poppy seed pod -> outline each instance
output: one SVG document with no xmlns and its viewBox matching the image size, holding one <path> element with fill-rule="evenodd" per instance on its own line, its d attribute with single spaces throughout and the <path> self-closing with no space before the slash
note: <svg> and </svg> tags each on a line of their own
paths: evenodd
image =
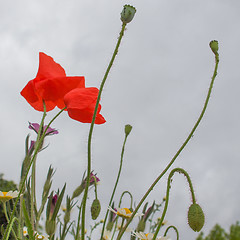
<svg viewBox="0 0 240 240">
<path fill-rule="evenodd" d="M 203 226 L 205 221 L 205 217 L 202 209 L 198 204 L 194 203 L 189 207 L 188 214 L 188 223 L 190 227 L 191 227 L 193 231 L 198 232 L 202 229 Z"/>
<path fill-rule="evenodd" d="M 218 54 L 218 41 L 214 40 L 212 40 L 209 44 L 209 45 L 211 49 L 215 55 Z"/>
<path fill-rule="evenodd" d="M 93 220 L 94 220 L 99 216 L 101 209 L 100 201 L 96 198 L 95 200 L 94 198 L 94 200 L 91 207 L 91 215 Z"/>
<path fill-rule="evenodd" d="M 132 21 L 133 18 L 136 12 L 136 8 L 135 8 L 132 6 L 128 5 L 124 5 L 124 7 L 121 13 L 121 19 L 124 24 L 126 24 Z"/>
<path fill-rule="evenodd" d="M 125 125 L 125 133 L 127 137 L 130 133 L 132 129 L 132 126 L 128 124 L 129 125 Z"/>
</svg>

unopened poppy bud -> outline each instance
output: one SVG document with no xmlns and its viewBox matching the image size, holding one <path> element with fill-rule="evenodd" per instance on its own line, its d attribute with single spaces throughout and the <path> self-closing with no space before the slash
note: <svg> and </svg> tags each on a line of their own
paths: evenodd
<svg viewBox="0 0 240 240">
<path fill-rule="evenodd" d="M 132 129 L 132 126 L 128 124 L 129 125 L 125 125 L 125 133 L 127 137 L 130 133 Z"/>
<path fill-rule="evenodd" d="M 218 55 L 218 41 L 216 40 L 212 40 L 209 44 L 209 45 L 211 49 L 215 55 Z"/>
<path fill-rule="evenodd" d="M 202 209 L 199 205 L 195 203 L 190 206 L 188 212 L 188 223 L 190 227 L 191 227 L 193 231 L 198 232 L 202 229 L 203 226 L 205 221 L 205 217 Z"/>
<path fill-rule="evenodd" d="M 121 13 L 121 19 L 124 24 L 126 24 L 132 21 L 133 18 L 136 12 L 136 8 L 135 8 L 132 6 L 128 5 L 124 5 L 124 7 Z"/>
<path fill-rule="evenodd" d="M 45 226 L 46 233 L 50 236 L 51 236 L 55 233 L 56 229 L 56 224 L 55 220 L 47 220 Z"/>
<path fill-rule="evenodd" d="M 94 220 L 99 216 L 101 209 L 100 201 L 98 199 L 94 199 L 94 200 L 91 207 L 91 215 L 93 220 Z"/>
</svg>

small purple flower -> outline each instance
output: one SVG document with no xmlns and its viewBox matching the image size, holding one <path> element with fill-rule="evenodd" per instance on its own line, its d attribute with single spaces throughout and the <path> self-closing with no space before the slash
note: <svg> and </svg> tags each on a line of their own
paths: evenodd
<svg viewBox="0 0 240 240">
<path fill-rule="evenodd" d="M 90 174 L 90 185 L 92 185 L 96 182 L 97 184 L 100 180 L 96 175 L 95 173 L 94 175 L 92 171 Z"/>
<path fill-rule="evenodd" d="M 53 213 L 57 202 L 58 196 L 56 193 L 52 198 L 51 206 L 50 211 L 51 216 Z"/>
<path fill-rule="evenodd" d="M 35 143 L 36 141 L 31 140 L 30 146 L 28 150 L 28 153 L 32 153 L 34 148 Z"/>
<path fill-rule="evenodd" d="M 29 124 L 28 128 L 35 131 L 36 133 L 37 135 L 40 127 L 41 126 L 37 123 L 33 123 L 29 122 Z M 56 129 L 49 127 L 46 132 L 46 136 L 50 135 L 54 135 L 59 133 Z M 47 127 L 47 125 L 44 125 L 43 130 L 44 132 Z"/>
</svg>

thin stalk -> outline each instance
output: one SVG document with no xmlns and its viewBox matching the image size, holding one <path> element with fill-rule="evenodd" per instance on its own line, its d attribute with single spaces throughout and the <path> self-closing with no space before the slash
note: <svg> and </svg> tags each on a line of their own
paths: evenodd
<svg viewBox="0 0 240 240">
<path fill-rule="evenodd" d="M 98 97 L 96 101 L 95 109 L 90 127 L 88 138 L 88 158 L 87 175 L 87 179 L 84 193 L 83 200 L 82 210 L 81 229 L 81 239 L 84 240 L 85 236 L 84 237 L 85 225 L 86 205 L 86 204 L 88 192 L 88 189 L 90 181 L 91 165 L 91 147 L 92 137 L 95 119 L 96 119 L 97 110 L 99 105 L 100 99 L 103 89 L 105 83 L 109 73 L 114 61 L 116 56 L 118 52 L 119 47 L 123 36 L 126 25 L 123 22 L 121 31 L 119 35 L 118 41 L 116 46 L 112 57 L 106 71 L 101 84 L 100 87 Z"/>
<path fill-rule="evenodd" d="M 9 225 L 9 219 L 7 211 L 6 202 L 3 202 L 3 208 L 5 217 Z M 13 228 L 12 231 L 12 232 L 15 239 L 17 240 L 17 237 L 15 232 Z"/>
<path fill-rule="evenodd" d="M 219 62 L 219 55 L 217 54 L 215 54 L 215 67 L 214 71 L 210 84 L 206 99 L 202 110 L 199 117 L 196 122 L 185 141 L 184 142 L 174 156 L 170 162 L 162 172 L 156 179 L 152 184 L 144 195 L 135 209 L 131 216 L 126 223 L 124 227 L 120 232 L 116 240 L 120 240 L 123 234 L 127 227 L 130 223 L 140 207 L 148 196 L 155 186 L 168 170 L 170 168 L 189 141 L 192 137 L 194 133 L 202 119 L 204 115 L 209 102 L 210 97 L 215 79 L 217 75 L 217 71 Z"/>
<path fill-rule="evenodd" d="M 126 142 L 128 135 L 125 135 L 124 143 L 123 144 L 122 148 L 121 157 L 119 169 L 118 173 L 114 187 L 110 200 L 108 206 L 111 206 L 115 193 L 119 180 L 122 168 L 123 159 L 125 147 Z M 106 224 L 107 217 L 108 215 L 109 209 L 107 209 L 105 216 L 103 225 L 101 234 L 101 238 L 99 239 L 102 239 L 104 233 L 104 229 Z"/>
</svg>

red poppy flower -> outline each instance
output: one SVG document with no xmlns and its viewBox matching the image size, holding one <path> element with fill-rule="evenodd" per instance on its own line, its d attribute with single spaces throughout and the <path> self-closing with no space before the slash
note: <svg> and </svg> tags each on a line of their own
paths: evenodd
<svg viewBox="0 0 240 240">
<path fill-rule="evenodd" d="M 69 117 L 75 120 L 79 121 L 83 123 L 91 123 L 92 121 L 93 114 L 95 107 L 98 94 L 99 90 L 97 88 L 91 87 L 89 88 L 78 88 L 71 91 L 65 95 L 64 99 L 65 105 L 66 105 Z M 95 121 L 95 124 L 102 124 L 106 122 L 106 121 L 103 116 L 99 113 L 101 109 L 101 105 L 99 104 Z"/>
<path fill-rule="evenodd" d="M 43 99 L 46 105 L 46 110 L 49 111 L 53 109 L 57 106 L 61 109 L 65 107 L 63 99 L 64 95 L 70 91 L 75 88 L 85 88 L 85 80 L 83 76 L 76 76 L 70 77 L 66 76 L 65 70 L 61 66 L 61 65 L 55 62 L 52 57 L 49 56 L 42 52 L 39 52 L 39 67 L 37 75 L 33 80 L 29 81 L 27 85 L 22 89 L 21 94 L 34 109 L 39 111 L 43 111 Z"/>
</svg>

